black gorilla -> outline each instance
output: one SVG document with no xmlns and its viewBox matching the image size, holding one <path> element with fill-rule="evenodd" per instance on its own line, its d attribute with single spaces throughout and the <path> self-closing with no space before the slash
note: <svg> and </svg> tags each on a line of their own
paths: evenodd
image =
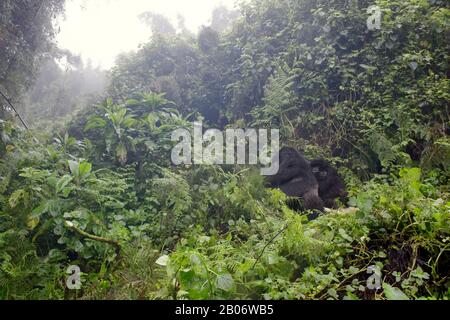
<svg viewBox="0 0 450 320">
<path fill-rule="evenodd" d="M 319 185 L 313 173 L 309 163 L 299 152 L 292 148 L 284 147 L 279 154 L 279 170 L 277 174 L 269 177 L 269 181 L 272 187 L 279 187 L 286 195 L 303 199 L 303 207 L 308 210 L 313 210 L 324 211 L 324 206 L 319 194 Z M 293 209 L 299 209 L 296 205 L 292 204 Z M 317 213 L 309 218 L 312 219 L 316 217 Z"/>
<path fill-rule="evenodd" d="M 335 200 L 339 198 L 342 203 L 345 203 L 347 200 L 348 193 L 347 193 L 345 184 L 339 175 L 336 169 L 331 166 L 327 161 L 323 160 L 313 160 L 310 164 L 315 177 L 319 184 L 319 197 L 323 200 L 325 207 L 334 209 L 338 207 Z"/>
</svg>

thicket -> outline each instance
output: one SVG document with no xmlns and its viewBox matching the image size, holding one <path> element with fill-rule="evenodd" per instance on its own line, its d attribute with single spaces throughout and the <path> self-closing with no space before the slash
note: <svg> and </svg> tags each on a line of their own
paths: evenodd
<svg viewBox="0 0 450 320">
<path fill-rule="evenodd" d="M 86 107 L 65 126 L 27 131 L 8 121 L 0 120 L 0 297 L 6 299 L 109 299 L 449 299 L 450 206 L 448 185 L 450 143 L 448 139 L 450 12 L 447 2 L 418 0 L 398 1 L 363 1 L 255 0 L 241 6 L 241 17 L 229 32 L 221 33 L 205 27 L 196 39 L 191 35 L 157 35 L 138 52 L 121 57 L 112 71 L 108 99 L 94 107 Z M 170 164 L 171 132 L 179 128 L 190 128 L 194 119 L 202 119 L 208 127 L 236 127 L 281 128 L 283 143 L 302 148 L 308 157 L 325 157 L 337 165 L 349 188 L 351 209 L 332 211 L 309 223 L 304 215 L 289 210 L 282 192 L 265 188 L 264 180 L 254 168 L 242 166 L 201 166 L 175 167 Z M 78 265 L 83 272 L 81 291 L 66 289 L 67 266 Z M 366 8 L 374 3 L 382 9 L 382 29 L 368 31 Z M 373 274 L 382 280 L 379 290 L 370 290 L 366 282 Z"/>
</svg>

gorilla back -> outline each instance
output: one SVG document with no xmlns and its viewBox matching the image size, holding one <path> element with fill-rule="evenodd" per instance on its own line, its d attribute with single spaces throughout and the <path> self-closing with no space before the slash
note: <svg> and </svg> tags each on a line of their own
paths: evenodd
<svg viewBox="0 0 450 320">
<path fill-rule="evenodd" d="M 279 187 L 285 194 L 289 196 L 301 198 L 303 203 L 303 208 L 309 210 L 315 210 L 324 211 L 324 206 L 319 194 L 319 185 L 313 173 L 309 163 L 299 152 L 292 148 L 285 147 L 280 151 L 279 158 L 279 170 L 277 174 L 268 178 L 272 187 Z M 299 209 L 297 205 L 292 205 L 293 209 Z"/>
</svg>

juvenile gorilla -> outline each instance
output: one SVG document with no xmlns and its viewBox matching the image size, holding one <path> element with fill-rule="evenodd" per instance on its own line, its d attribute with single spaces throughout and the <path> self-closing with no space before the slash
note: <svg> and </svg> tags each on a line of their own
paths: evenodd
<svg viewBox="0 0 450 320">
<path fill-rule="evenodd" d="M 339 175 L 336 169 L 324 160 L 313 160 L 310 165 L 317 181 L 318 181 L 319 185 L 319 197 L 323 200 L 325 207 L 333 209 L 337 209 L 336 199 L 340 199 L 341 203 L 345 203 L 347 200 L 348 193 L 347 193 L 345 184 Z"/>
<path fill-rule="evenodd" d="M 286 147 L 281 150 L 279 154 L 279 170 L 277 174 L 269 177 L 269 181 L 272 187 L 281 189 L 286 195 L 303 199 L 303 209 L 324 211 L 324 206 L 322 201 L 319 196 L 319 185 L 313 173 L 309 163 L 301 154 L 294 149 Z M 292 209 L 298 209 L 294 204 Z M 317 216 L 317 215 L 310 217 L 311 220 Z"/>
</svg>

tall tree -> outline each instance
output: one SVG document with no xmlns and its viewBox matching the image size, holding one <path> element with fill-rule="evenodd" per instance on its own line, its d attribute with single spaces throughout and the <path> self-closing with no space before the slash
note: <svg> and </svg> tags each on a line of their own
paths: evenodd
<svg viewBox="0 0 450 320">
<path fill-rule="evenodd" d="M 163 15 L 151 12 L 145 12 L 141 14 L 140 13 L 139 17 L 144 24 L 148 25 L 151 29 L 153 34 L 171 35 L 175 35 L 176 31 L 174 27 L 168 19 L 164 16 Z"/>
<path fill-rule="evenodd" d="M 53 39 L 57 32 L 53 19 L 63 12 L 65 0 L 2 0 L 0 3 L 0 86 L 13 101 L 17 101 L 27 88 L 31 85 L 41 63 L 45 58 L 49 56 L 54 46 Z"/>
<path fill-rule="evenodd" d="M 227 31 L 227 29 L 231 28 L 234 22 L 239 18 L 240 14 L 238 11 L 228 9 L 228 8 L 222 5 L 215 8 L 212 14 L 211 27 L 214 30 L 220 33 Z"/>
</svg>

